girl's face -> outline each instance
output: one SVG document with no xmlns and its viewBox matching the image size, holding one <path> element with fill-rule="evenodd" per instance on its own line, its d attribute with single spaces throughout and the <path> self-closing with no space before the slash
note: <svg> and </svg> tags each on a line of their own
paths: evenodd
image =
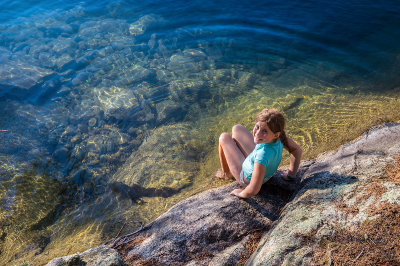
<svg viewBox="0 0 400 266">
<path fill-rule="evenodd" d="M 265 122 L 257 122 L 254 127 L 253 132 L 254 143 L 256 144 L 269 143 L 275 141 L 280 136 L 280 132 L 274 133 L 271 130 Z"/>
</svg>

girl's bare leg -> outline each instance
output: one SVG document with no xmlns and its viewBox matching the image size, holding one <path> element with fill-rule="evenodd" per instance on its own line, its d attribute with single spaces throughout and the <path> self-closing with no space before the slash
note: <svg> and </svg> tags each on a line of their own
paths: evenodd
<svg viewBox="0 0 400 266">
<path fill-rule="evenodd" d="M 241 151 L 234 140 L 230 134 L 226 133 L 222 133 L 219 139 L 219 152 L 222 171 L 224 172 L 227 177 L 233 176 L 240 183 L 240 173 L 242 169 L 242 164 L 245 158 Z"/>
<path fill-rule="evenodd" d="M 231 173 L 230 174 L 230 169 L 226 160 L 225 156 L 221 143 L 219 145 L 219 155 L 221 167 L 222 169 L 222 173 L 219 173 L 217 170 L 218 175 L 221 175 L 216 177 L 224 178 L 222 177 L 231 178 L 233 177 Z"/>
<path fill-rule="evenodd" d="M 235 125 L 232 129 L 232 138 L 236 141 L 237 145 L 245 157 L 247 157 L 254 149 L 256 145 L 254 142 L 253 136 L 243 125 L 237 124 L 239 125 Z"/>
</svg>

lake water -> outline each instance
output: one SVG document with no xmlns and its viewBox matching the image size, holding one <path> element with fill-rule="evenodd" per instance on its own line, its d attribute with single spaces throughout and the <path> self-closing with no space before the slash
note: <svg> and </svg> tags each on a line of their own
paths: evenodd
<svg viewBox="0 0 400 266">
<path fill-rule="evenodd" d="M 255 114 L 263 108 L 272 106 L 283 111 L 287 119 L 287 133 L 303 147 L 305 158 L 310 158 L 355 138 L 369 127 L 400 119 L 400 7 L 397 1 L 298 1 L 178 1 L 0 1 L 0 216 L 0 261 L 1 265 L 27 262 L 41 265 L 53 258 L 85 250 L 118 235 L 125 234 L 152 220 L 177 202 L 194 194 L 227 183 L 213 178 L 213 173 L 219 166 L 216 144 L 220 133 L 240 122 L 251 130 Z"/>
</svg>

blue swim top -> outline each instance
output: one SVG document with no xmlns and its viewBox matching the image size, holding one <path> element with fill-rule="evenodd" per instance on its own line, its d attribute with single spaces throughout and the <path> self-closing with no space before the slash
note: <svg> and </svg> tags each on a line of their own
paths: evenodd
<svg viewBox="0 0 400 266">
<path fill-rule="evenodd" d="M 283 145 L 279 138 L 276 142 L 267 143 L 263 144 L 257 144 L 254 150 L 249 154 L 245 160 L 242 165 L 242 169 L 244 174 L 244 177 L 250 182 L 255 162 L 262 164 L 266 167 L 266 172 L 264 177 L 263 182 L 264 183 L 273 175 L 278 168 L 279 164 L 281 163 L 282 157 Z"/>
</svg>

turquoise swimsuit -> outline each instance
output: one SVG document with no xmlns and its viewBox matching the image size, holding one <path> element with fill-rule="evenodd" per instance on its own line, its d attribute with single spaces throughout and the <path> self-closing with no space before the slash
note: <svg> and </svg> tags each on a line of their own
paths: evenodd
<svg viewBox="0 0 400 266">
<path fill-rule="evenodd" d="M 262 164 L 266 167 L 266 172 L 264 177 L 263 182 L 264 183 L 274 174 L 278 167 L 282 159 L 283 145 L 279 138 L 276 142 L 267 143 L 263 144 L 257 144 L 255 148 L 250 155 L 248 155 L 242 165 L 242 170 L 245 178 L 250 182 L 255 162 Z"/>
</svg>

